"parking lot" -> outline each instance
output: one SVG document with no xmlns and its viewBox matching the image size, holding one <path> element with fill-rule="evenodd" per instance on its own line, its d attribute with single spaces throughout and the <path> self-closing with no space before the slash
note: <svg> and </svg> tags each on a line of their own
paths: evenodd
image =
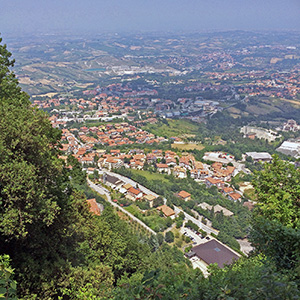
<svg viewBox="0 0 300 300">
<path fill-rule="evenodd" d="M 209 236 L 205 237 L 201 237 L 201 234 L 197 234 L 190 229 L 185 227 L 181 227 L 180 232 L 184 235 L 190 237 L 193 242 L 193 246 L 195 246 L 206 242 L 210 240 L 211 238 Z"/>
</svg>

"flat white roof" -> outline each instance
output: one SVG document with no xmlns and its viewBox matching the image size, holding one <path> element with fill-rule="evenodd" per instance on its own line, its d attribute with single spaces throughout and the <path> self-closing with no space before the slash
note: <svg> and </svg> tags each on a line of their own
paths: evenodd
<svg viewBox="0 0 300 300">
<path fill-rule="evenodd" d="M 278 148 L 282 149 L 293 150 L 298 150 L 300 147 L 300 143 L 294 142 L 284 141 L 286 142 L 283 142 L 281 146 Z"/>
<path fill-rule="evenodd" d="M 254 159 L 272 159 L 272 157 L 269 153 L 265 152 L 246 152 L 246 155 L 252 157 Z"/>
</svg>

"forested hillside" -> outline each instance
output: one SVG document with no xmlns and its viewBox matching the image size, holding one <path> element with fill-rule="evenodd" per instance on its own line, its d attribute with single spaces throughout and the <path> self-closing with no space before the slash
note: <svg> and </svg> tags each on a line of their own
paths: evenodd
<svg viewBox="0 0 300 300">
<path fill-rule="evenodd" d="M 211 267 L 211 276 L 205 279 L 199 270 L 193 270 L 189 262 L 177 248 L 172 248 L 154 236 L 148 237 L 141 234 L 135 234 L 129 224 L 119 218 L 110 206 L 107 206 L 101 216 L 90 214 L 84 193 L 77 188 L 79 184 L 73 181 L 75 177 L 83 182 L 86 180 L 75 166 L 71 172 L 58 157 L 60 153 L 60 131 L 51 127 L 45 113 L 31 106 L 28 95 L 22 92 L 11 69 L 13 62 L 5 45 L 0 45 L 0 248 L 0 299 L 159 299 L 299 299 L 299 244 L 300 240 L 299 227 L 300 210 L 299 205 L 300 192 L 299 185 L 300 173 L 277 159 L 263 171 L 257 174 L 254 184 L 257 190 L 260 204 L 256 211 L 253 226 L 252 238 L 257 250 L 250 258 L 243 258 L 233 265 L 220 269 L 215 266 Z"/>
</svg>

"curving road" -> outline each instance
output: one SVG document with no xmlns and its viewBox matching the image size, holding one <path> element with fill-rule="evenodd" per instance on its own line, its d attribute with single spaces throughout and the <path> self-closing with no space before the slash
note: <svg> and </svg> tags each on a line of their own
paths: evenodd
<svg viewBox="0 0 300 300">
<path fill-rule="evenodd" d="M 107 198 L 108 202 L 113 206 L 117 208 L 127 215 L 132 219 L 142 226 L 151 233 L 151 234 L 156 235 L 156 232 L 154 231 L 144 223 L 133 215 L 123 208 L 121 207 L 116 203 L 111 200 L 110 192 L 108 190 L 101 186 L 95 184 L 91 181 L 88 179 L 87 178 L 87 182 L 90 187 L 94 190 L 100 194 L 104 194 Z"/>
<path fill-rule="evenodd" d="M 196 224 L 199 228 L 205 231 L 209 234 L 213 233 L 217 235 L 218 233 L 218 231 L 204 224 L 199 220 L 188 214 L 178 207 L 174 206 L 174 210 L 176 214 L 176 215 L 183 211 L 184 214 L 186 219 L 191 221 Z M 159 195 L 150 190 L 134 181 L 122 175 L 109 171 L 104 171 L 109 175 L 117 177 L 126 183 L 130 183 L 132 186 L 136 186 L 136 184 L 138 184 L 140 191 L 141 189 L 143 193 L 147 194 L 151 194 L 157 197 L 159 196 Z"/>
</svg>

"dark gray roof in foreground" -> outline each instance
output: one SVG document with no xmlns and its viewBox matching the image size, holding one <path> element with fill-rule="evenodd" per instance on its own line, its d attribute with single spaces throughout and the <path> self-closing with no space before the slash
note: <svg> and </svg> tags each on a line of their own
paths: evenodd
<svg viewBox="0 0 300 300">
<path fill-rule="evenodd" d="M 210 264 L 217 263 L 220 268 L 222 268 L 225 264 L 229 264 L 238 259 L 240 257 L 237 255 L 232 251 L 214 239 L 212 239 L 212 240 L 206 243 L 198 245 L 198 246 L 192 248 L 191 250 L 196 253 L 196 256 L 203 260 L 205 263 Z"/>
</svg>

